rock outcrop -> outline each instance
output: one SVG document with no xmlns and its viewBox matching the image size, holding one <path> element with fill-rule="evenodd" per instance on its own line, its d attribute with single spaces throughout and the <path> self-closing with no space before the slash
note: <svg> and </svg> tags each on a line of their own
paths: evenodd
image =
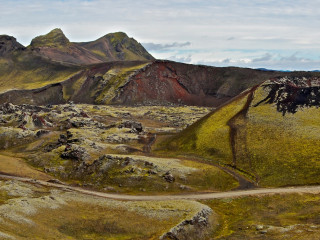
<svg viewBox="0 0 320 240">
<path fill-rule="evenodd" d="M 213 213 L 212 209 L 204 205 L 203 209 L 198 212 L 193 218 L 185 220 L 180 223 L 176 226 L 171 229 L 160 237 L 160 240 L 184 240 L 199 239 L 203 239 L 206 235 L 212 224 L 210 218 Z"/>
<path fill-rule="evenodd" d="M 14 51 L 18 51 L 21 50 L 21 51 L 25 50 L 25 47 L 15 40 L 17 39 L 11 36 L 5 35 L 0 35 L 0 57 L 3 57 L 8 55 L 14 52 Z"/>
</svg>

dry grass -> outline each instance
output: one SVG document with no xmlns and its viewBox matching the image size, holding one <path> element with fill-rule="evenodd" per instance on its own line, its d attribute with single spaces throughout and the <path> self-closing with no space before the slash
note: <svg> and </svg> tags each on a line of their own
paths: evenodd
<svg viewBox="0 0 320 240">
<path fill-rule="evenodd" d="M 277 194 L 269 196 L 248 197 L 233 199 L 212 200 L 204 201 L 204 203 L 211 207 L 219 216 L 219 220 L 220 226 L 213 232 L 212 239 L 236 240 L 237 239 L 272 239 L 276 240 L 285 239 L 319 239 L 320 235 L 320 220 L 319 216 L 320 208 L 319 196 L 310 194 L 290 194 L 282 195 Z"/>
<path fill-rule="evenodd" d="M 42 172 L 38 170 L 33 168 L 24 161 L 23 159 L 15 157 L 3 155 L 3 154 L 7 154 L 5 152 L 1 152 L 0 159 L 0 172 L 1 172 L 13 175 L 32 178 L 42 180 L 49 180 L 51 177 Z"/>
<path fill-rule="evenodd" d="M 201 204 L 191 201 L 154 201 L 150 202 L 146 201 L 131 202 L 111 200 L 69 192 L 53 191 L 49 189 L 28 184 L 24 184 L 17 182 L 11 181 L 9 182 L 0 182 L 0 186 L 5 186 L 0 193 L 0 236 L 10 236 L 16 239 L 71 239 L 75 240 L 90 239 L 157 239 L 164 233 L 185 219 L 190 219 L 205 206 Z M 8 196 L 7 191 L 11 189 L 15 189 L 15 194 L 14 198 Z M 19 190 L 22 196 L 19 196 Z"/>
</svg>

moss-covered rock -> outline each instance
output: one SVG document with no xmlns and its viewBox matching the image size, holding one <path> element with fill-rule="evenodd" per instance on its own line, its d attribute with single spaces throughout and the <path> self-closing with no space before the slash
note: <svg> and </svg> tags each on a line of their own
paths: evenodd
<svg viewBox="0 0 320 240">
<path fill-rule="evenodd" d="M 67 45 L 70 43 L 69 39 L 65 36 L 61 29 L 57 28 L 49 32 L 48 34 L 40 36 L 37 37 L 32 40 L 30 46 L 35 47 L 62 47 Z"/>
</svg>

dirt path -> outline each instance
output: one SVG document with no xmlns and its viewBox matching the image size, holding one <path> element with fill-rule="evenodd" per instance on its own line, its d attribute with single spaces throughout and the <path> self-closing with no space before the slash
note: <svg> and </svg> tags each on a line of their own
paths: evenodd
<svg viewBox="0 0 320 240">
<path fill-rule="evenodd" d="M 12 180 L 16 180 L 29 183 L 35 184 L 39 184 L 45 186 L 53 187 L 68 191 L 74 191 L 85 194 L 106 198 L 119 200 L 140 201 L 150 201 L 173 200 L 204 200 L 208 199 L 231 198 L 259 195 L 272 194 L 305 193 L 320 194 L 320 186 L 300 186 L 296 187 L 276 188 L 264 188 L 245 190 L 234 191 L 213 193 L 195 193 L 179 195 L 145 195 L 139 196 L 120 194 L 98 192 L 77 187 L 54 183 L 22 177 L 11 176 L 9 175 L 0 174 L 0 179 Z"/>
</svg>

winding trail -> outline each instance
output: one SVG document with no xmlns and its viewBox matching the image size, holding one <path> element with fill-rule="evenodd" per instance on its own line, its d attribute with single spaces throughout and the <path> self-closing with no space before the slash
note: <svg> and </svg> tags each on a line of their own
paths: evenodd
<svg viewBox="0 0 320 240">
<path fill-rule="evenodd" d="M 136 201 L 150 201 L 173 200 L 206 200 L 210 199 L 231 198 L 260 195 L 273 194 L 304 193 L 320 194 L 320 186 L 299 186 L 295 187 L 273 188 L 262 188 L 243 190 L 223 192 L 207 193 L 195 193 L 176 195 L 141 195 L 137 196 L 133 195 L 118 194 L 112 193 L 105 193 L 91 190 L 87 190 L 79 187 L 74 187 L 62 184 L 55 183 L 23 177 L 12 176 L 10 175 L 0 174 L 0 179 L 16 180 L 33 184 L 39 184 L 45 186 L 58 188 L 67 191 L 74 191 L 85 194 L 111 199 L 121 200 Z"/>
</svg>

